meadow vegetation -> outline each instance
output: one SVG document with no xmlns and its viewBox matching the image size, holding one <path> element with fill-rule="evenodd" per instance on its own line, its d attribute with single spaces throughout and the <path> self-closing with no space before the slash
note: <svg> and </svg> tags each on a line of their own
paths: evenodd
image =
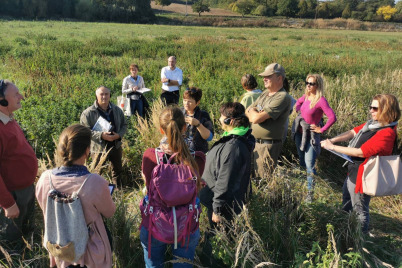
<svg viewBox="0 0 402 268">
<path fill-rule="evenodd" d="M 270 62 L 279 62 L 285 67 L 291 86 L 290 94 L 297 98 L 303 94 L 303 81 L 308 73 L 322 73 L 326 80 L 326 97 L 336 113 L 338 120 L 324 137 L 334 136 L 364 122 L 368 117 L 368 109 L 372 96 L 378 93 L 393 93 L 402 103 L 402 33 L 320 30 L 315 29 L 239 28 L 223 28 L 101 23 L 0 21 L 0 30 L 8 34 L 2 36 L 0 43 L 0 78 L 12 79 L 26 96 L 22 109 L 16 113 L 16 118 L 25 131 L 41 162 L 40 171 L 53 166 L 54 141 L 66 126 L 79 122 L 80 113 L 95 101 L 95 89 L 102 84 L 112 89 L 112 101 L 121 94 L 121 82 L 129 73 L 129 63 L 137 63 L 147 86 L 153 90 L 146 96 L 153 104 L 153 114 L 148 122 L 130 118 L 128 131 L 124 140 L 124 168 L 129 187 L 113 195 L 118 208 L 115 216 L 107 221 L 114 238 L 114 256 L 116 267 L 142 267 L 143 263 L 138 227 L 141 219 L 138 204 L 143 195 L 140 171 L 142 154 L 146 148 L 157 146 L 159 137 L 157 117 L 161 108 L 157 100 L 160 94 L 160 69 L 166 65 L 168 55 L 177 55 L 177 65 L 183 70 L 184 78 L 183 88 L 196 85 L 204 90 L 200 108 L 207 110 L 213 118 L 216 130 L 215 140 L 219 138 L 218 108 L 222 102 L 239 99 L 243 92 L 240 82 L 241 76 L 247 73 L 258 74 Z M 364 237 L 360 232 L 354 216 L 341 211 L 341 186 L 346 175 L 342 160 L 323 151 L 318 161 L 316 201 L 309 206 L 302 201 L 306 194 L 305 175 L 298 167 L 294 142 L 288 138 L 285 144 L 282 162 L 272 177 L 255 184 L 253 196 L 244 212 L 236 218 L 230 233 L 219 231 L 212 242 L 214 249 L 213 254 L 221 267 L 258 267 L 280 265 L 287 267 L 397 267 L 402 265 L 402 237 L 400 232 L 402 225 L 401 196 L 373 198 L 371 208 L 373 237 Z M 21 254 L 6 254 L 9 258 L 0 262 L 4 267 L 45 267 L 48 262 L 46 251 L 41 247 L 42 219 L 38 211 L 35 234 L 27 239 L 27 249 Z M 197 254 L 197 265 L 201 266 L 205 258 L 201 252 L 205 241 L 201 241 Z M 206 215 L 202 215 L 201 232 L 205 231 L 207 224 Z M 110 178 L 110 170 L 106 167 L 101 170 L 103 176 Z M 259 89 L 264 87 L 259 78 Z M 397 131 L 402 136 L 402 126 Z M 7 251 L 6 244 L 0 250 Z"/>
</svg>

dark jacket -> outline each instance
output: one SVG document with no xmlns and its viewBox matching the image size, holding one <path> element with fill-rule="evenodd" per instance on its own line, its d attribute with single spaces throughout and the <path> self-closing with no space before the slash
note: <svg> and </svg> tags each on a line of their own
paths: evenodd
<svg viewBox="0 0 402 268">
<path fill-rule="evenodd" d="M 208 151 L 208 142 L 204 139 L 203 139 L 201 135 L 195 126 L 187 125 L 185 140 L 191 150 L 196 151 L 201 151 L 205 153 L 209 152 Z M 201 124 L 209 130 L 212 134 L 213 136 L 213 124 L 208 113 L 208 112 L 202 110 L 197 106 L 195 109 L 194 114 L 194 118 L 195 118 L 200 121 Z M 185 108 L 181 108 L 182 112 L 186 116 Z"/>
<path fill-rule="evenodd" d="M 213 213 L 220 214 L 222 209 L 234 209 L 235 213 L 239 213 L 241 209 L 242 203 L 245 203 L 249 185 L 250 185 L 251 160 L 251 156 L 255 143 L 255 139 L 250 130 L 243 136 L 231 135 L 222 138 L 213 145 L 207 155 L 204 173 L 202 177 L 206 183 L 208 188 L 213 192 L 213 196 L 212 200 L 203 200 L 200 193 L 201 202 L 205 205 L 212 203 Z"/>
</svg>

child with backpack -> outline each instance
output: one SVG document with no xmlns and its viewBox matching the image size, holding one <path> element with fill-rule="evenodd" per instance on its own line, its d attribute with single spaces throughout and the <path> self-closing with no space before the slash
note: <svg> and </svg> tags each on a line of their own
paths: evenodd
<svg viewBox="0 0 402 268">
<path fill-rule="evenodd" d="M 102 217 L 112 217 L 116 209 L 109 188 L 109 183 L 99 175 L 90 173 L 84 164 L 90 153 L 91 130 L 84 126 L 77 124 L 68 127 L 61 133 L 57 149 L 57 158 L 61 166 L 54 169 L 45 171 L 41 176 L 36 186 L 36 197 L 43 212 L 45 224 L 44 245 L 49 252 L 50 258 L 50 267 L 87 267 L 108 268 L 112 267 L 112 251 L 106 228 Z"/>
<path fill-rule="evenodd" d="M 143 155 L 142 171 L 146 186 L 147 194 L 140 204 L 142 219 L 140 230 L 140 238 L 144 251 L 144 258 L 146 267 L 163 267 L 167 245 L 172 245 L 174 259 L 185 259 L 187 262 L 175 262 L 172 267 L 191 267 L 200 236 L 198 220 L 201 212 L 200 204 L 197 195 L 201 185 L 201 176 L 203 172 L 205 163 L 205 154 L 198 151 L 191 153 L 184 140 L 183 134 L 186 130 L 186 122 L 182 112 L 178 107 L 168 106 L 162 112 L 159 118 L 161 132 L 163 137 L 158 148 L 148 148 Z"/>
</svg>

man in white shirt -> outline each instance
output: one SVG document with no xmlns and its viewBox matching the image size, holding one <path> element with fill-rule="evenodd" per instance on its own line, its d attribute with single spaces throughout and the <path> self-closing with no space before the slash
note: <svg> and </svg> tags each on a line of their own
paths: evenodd
<svg viewBox="0 0 402 268">
<path fill-rule="evenodd" d="M 161 98 L 162 102 L 166 104 L 166 105 L 171 104 L 178 104 L 180 95 L 179 93 L 179 89 L 182 84 L 183 77 L 182 70 L 176 66 L 176 57 L 171 55 L 168 59 L 168 66 L 162 68 L 161 73 L 162 91 Z"/>
</svg>

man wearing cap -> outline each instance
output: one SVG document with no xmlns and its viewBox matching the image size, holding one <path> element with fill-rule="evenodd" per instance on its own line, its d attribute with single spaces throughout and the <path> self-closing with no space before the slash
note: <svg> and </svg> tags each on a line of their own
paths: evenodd
<svg viewBox="0 0 402 268">
<path fill-rule="evenodd" d="M 252 133 L 256 139 L 256 145 L 253 153 L 255 177 L 263 178 L 272 173 L 275 167 L 282 148 L 283 142 L 284 128 L 289 115 L 289 111 L 291 106 L 291 98 L 283 87 L 284 80 L 286 76 L 284 68 L 279 63 L 272 63 L 266 67 L 264 72 L 258 75 L 263 77 L 264 85 L 266 89 L 250 107 L 246 110 L 246 114 L 252 124 Z"/>
<path fill-rule="evenodd" d="M 161 73 L 162 90 L 161 99 L 163 103 L 168 104 L 178 104 L 180 95 L 179 92 L 179 88 L 182 84 L 183 77 L 182 70 L 176 66 L 176 57 L 171 55 L 168 59 L 168 66 L 162 68 Z"/>
<path fill-rule="evenodd" d="M 13 118 L 13 112 L 21 108 L 21 101 L 23 97 L 20 93 L 18 88 L 9 80 L 0 80 L 0 240 L 8 241 L 7 246 L 13 241 L 22 244 L 22 235 L 32 230 L 33 226 L 35 197 L 34 183 L 38 168 L 38 162 L 34 151 L 26 139 L 22 130 L 18 124 Z"/>
</svg>

